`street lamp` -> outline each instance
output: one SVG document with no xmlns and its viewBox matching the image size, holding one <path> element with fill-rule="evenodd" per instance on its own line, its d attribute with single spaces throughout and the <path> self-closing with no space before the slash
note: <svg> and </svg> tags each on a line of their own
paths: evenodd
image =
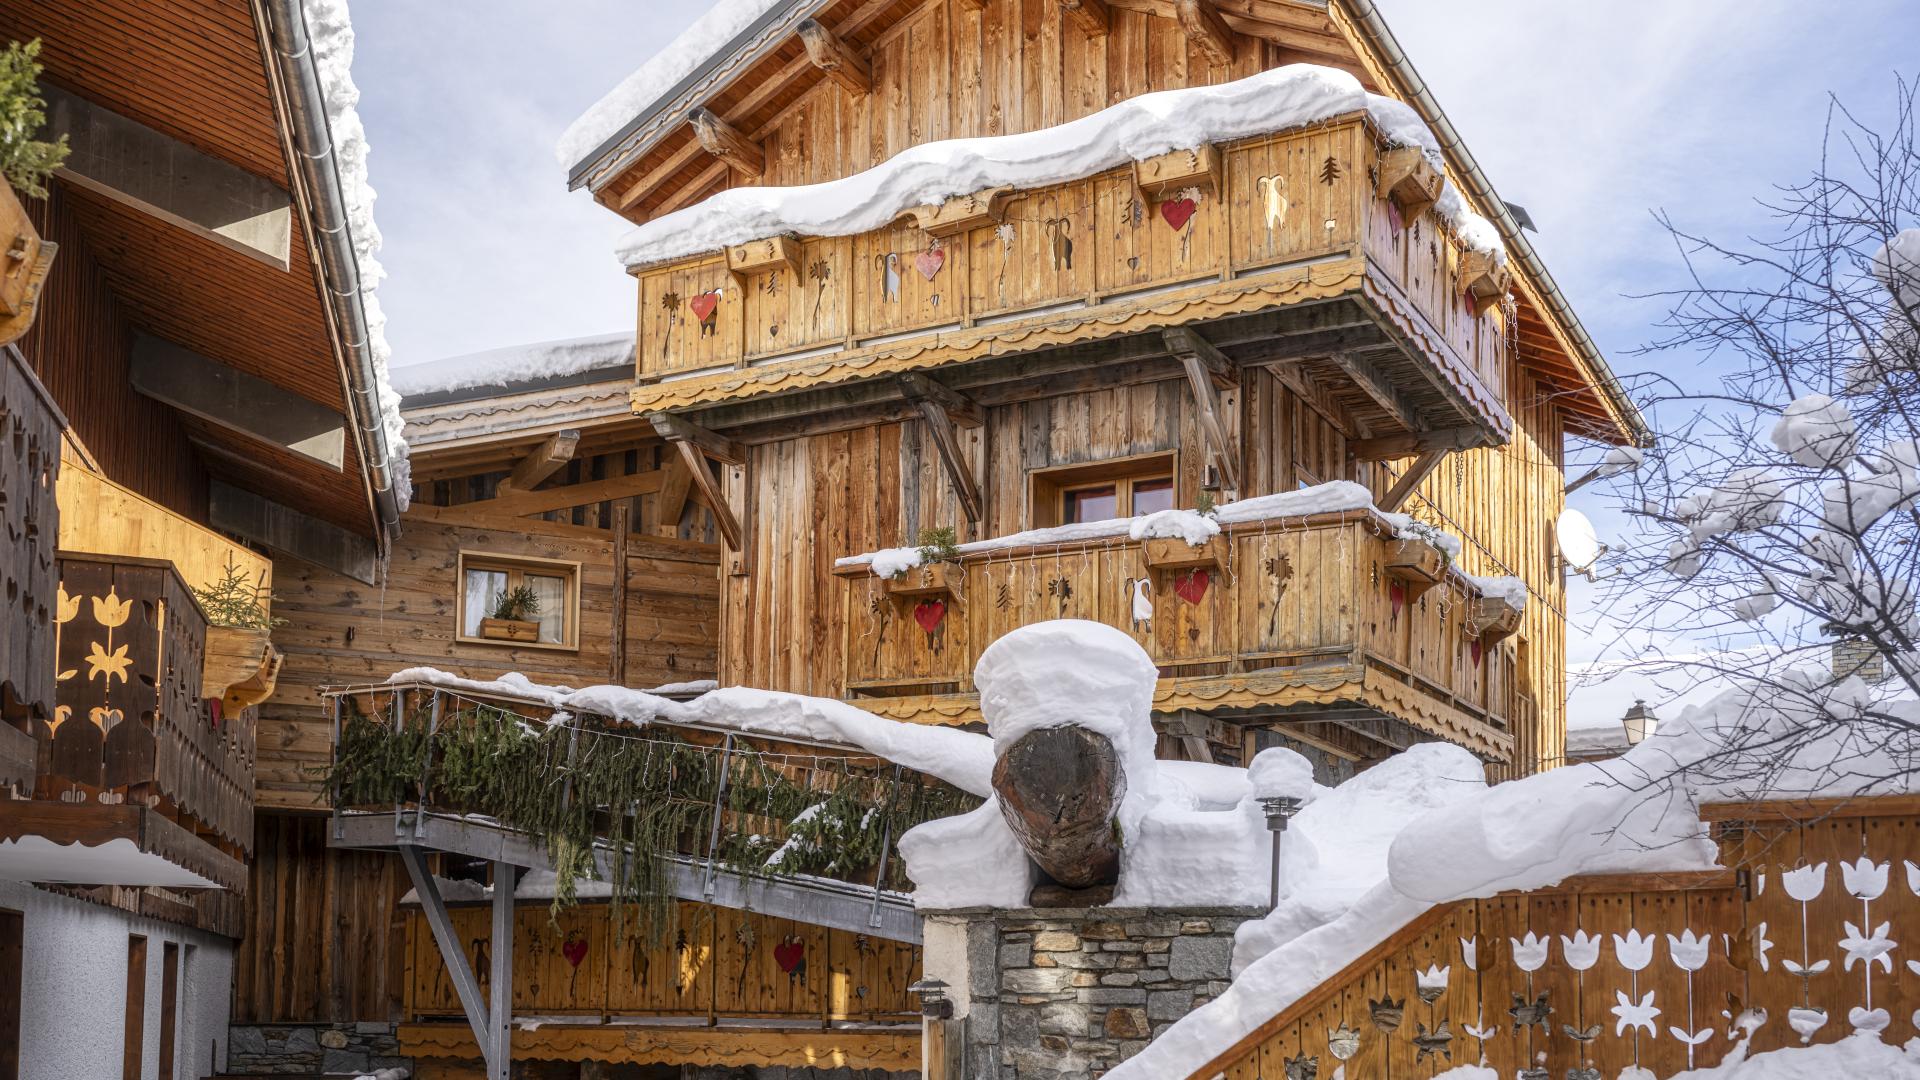
<svg viewBox="0 0 1920 1080">
<path fill-rule="evenodd" d="M 927 976 L 907 987 L 907 993 L 920 997 L 922 1016 L 931 1019 L 950 1019 L 953 1014 L 953 1001 L 947 997 L 948 984 L 936 977 Z"/>
<path fill-rule="evenodd" d="M 1645 707 L 1643 700 L 1636 699 L 1635 703 L 1625 714 L 1622 721 L 1629 747 L 1638 745 L 1656 733 L 1659 722 L 1658 718 Z"/>
<path fill-rule="evenodd" d="M 1272 837 L 1270 900 L 1269 911 L 1277 907 L 1280 873 L 1280 851 L 1282 834 L 1286 831 L 1290 819 L 1297 814 L 1303 804 L 1300 798 L 1289 796 L 1269 796 L 1258 799 L 1265 814 L 1266 825 Z"/>
</svg>

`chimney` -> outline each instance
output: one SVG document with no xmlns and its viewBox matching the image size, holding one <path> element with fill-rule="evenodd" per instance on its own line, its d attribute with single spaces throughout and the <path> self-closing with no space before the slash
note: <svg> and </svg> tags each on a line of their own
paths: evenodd
<svg viewBox="0 0 1920 1080">
<path fill-rule="evenodd" d="M 1833 679 L 1837 682 L 1856 675 L 1868 683 L 1881 683 L 1887 678 L 1883 657 L 1873 645 L 1860 637 L 1843 637 L 1831 646 L 1831 663 Z"/>
</svg>

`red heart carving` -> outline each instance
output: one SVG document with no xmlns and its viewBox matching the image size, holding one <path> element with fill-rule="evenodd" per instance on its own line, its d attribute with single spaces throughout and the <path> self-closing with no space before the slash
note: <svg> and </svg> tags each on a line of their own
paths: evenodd
<svg viewBox="0 0 1920 1080">
<path fill-rule="evenodd" d="M 1186 574 L 1175 576 L 1174 591 L 1181 599 L 1197 606 L 1202 600 L 1210 584 L 1210 572 L 1204 569 L 1196 569 Z"/>
<path fill-rule="evenodd" d="M 1163 218 L 1176 232 L 1184 227 L 1197 210 L 1197 203 L 1189 198 L 1163 201 L 1160 205 L 1160 211 Z"/>
<path fill-rule="evenodd" d="M 1470 644 L 1470 652 L 1473 666 L 1478 667 L 1482 662 L 1484 653 L 1483 640 L 1480 638 L 1474 638 Z"/>
<path fill-rule="evenodd" d="M 577 930 L 562 943 L 561 952 L 563 956 L 572 967 L 576 968 L 581 964 L 588 952 L 588 943 L 584 936 L 577 936 Z"/>
<path fill-rule="evenodd" d="M 699 321 L 704 322 L 710 317 L 717 307 L 720 297 L 718 290 L 693 296 L 688 302 L 689 307 Z"/>
<path fill-rule="evenodd" d="M 1404 585 L 1398 582 L 1393 582 L 1389 587 L 1392 615 L 1396 617 L 1406 602 L 1406 591 Z"/>
<path fill-rule="evenodd" d="M 783 972 L 793 974 L 804 962 L 804 943 L 797 941 L 786 941 L 775 947 L 773 956 Z"/>
<path fill-rule="evenodd" d="M 944 249 L 936 247 L 921 251 L 915 258 L 915 267 L 928 281 L 932 281 L 943 267 L 945 259 Z"/>
<path fill-rule="evenodd" d="M 942 622 L 946 613 L 946 603 L 940 600 L 929 600 L 918 603 L 913 611 L 913 617 L 923 631 L 930 634 L 934 632 Z"/>
</svg>

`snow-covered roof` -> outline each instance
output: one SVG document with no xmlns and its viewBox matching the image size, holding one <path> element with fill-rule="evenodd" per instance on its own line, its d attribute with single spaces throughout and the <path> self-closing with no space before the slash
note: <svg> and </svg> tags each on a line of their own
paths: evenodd
<svg viewBox="0 0 1920 1080">
<path fill-rule="evenodd" d="M 332 146 L 332 158 L 344 200 L 349 234 L 360 278 L 360 293 L 368 334 L 367 345 L 379 415 L 389 451 L 388 465 L 399 510 L 404 511 L 411 497 L 410 469 L 398 394 L 395 390 L 389 368 L 391 351 L 384 334 L 386 320 L 375 292 L 386 274 L 377 256 L 384 242 L 372 212 L 376 194 L 369 181 L 368 160 L 370 147 L 357 107 L 360 94 L 351 74 L 355 39 L 346 0 L 302 0 L 315 71 L 320 81 Z"/>
<path fill-rule="evenodd" d="M 409 407 L 536 388 L 570 385 L 607 378 L 624 378 L 631 375 L 635 334 L 630 330 L 590 336 L 510 346 L 395 368 L 391 373 L 392 385 Z"/>
<path fill-rule="evenodd" d="M 1222 84 L 1168 90 L 1127 99 L 1091 115 L 1053 127 L 1001 136 L 936 141 L 916 145 L 861 173 L 807 186 L 738 186 L 629 230 L 616 245 L 616 255 L 629 268 L 673 260 L 775 235 L 848 236 L 883 228 L 909 209 L 997 186 L 1031 189 L 1081 179 L 1121 165 L 1171 151 L 1277 132 L 1365 111 L 1391 145 L 1420 147 L 1437 165 L 1444 164 L 1438 143 L 1412 108 L 1396 100 L 1367 92 L 1356 77 L 1339 69 L 1295 63 Z M 1505 254 L 1496 228 L 1472 210 L 1449 182 L 1435 207 L 1470 249 Z"/>
<path fill-rule="evenodd" d="M 554 150 L 559 165 L 572 171 L 637 118 L 646 114 L 688 78 L 734 47 L 762 18 L 793 0 L 719 0 L 677 37 L 656 52 L 579 117 L 561 135 Z"/>
</svg>

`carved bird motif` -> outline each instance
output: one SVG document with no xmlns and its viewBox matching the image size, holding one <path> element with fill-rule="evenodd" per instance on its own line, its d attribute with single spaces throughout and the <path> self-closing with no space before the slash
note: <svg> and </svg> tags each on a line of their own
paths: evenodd
<svg viewBox="0 0 1920 1080">
<path fill-rule="evenodd" d="M 1150 624 L 1154 613 L 1153 605 L 1149 595 L 1151 584 L 1149 578 L 1143 577 L 1134 581 L 1132 585 L 1132 618 L 1137 630 L 1144 624 Z"/>
<path fill-rule="evenodd" d="M 876 257 L 876 262 L 881 272 L 883 290 L 882 301 L 888 303 L 897 303 L 900 299 L 901 286 L 900 257 L 897 252 L 890 252 Z"/>
</svg>

